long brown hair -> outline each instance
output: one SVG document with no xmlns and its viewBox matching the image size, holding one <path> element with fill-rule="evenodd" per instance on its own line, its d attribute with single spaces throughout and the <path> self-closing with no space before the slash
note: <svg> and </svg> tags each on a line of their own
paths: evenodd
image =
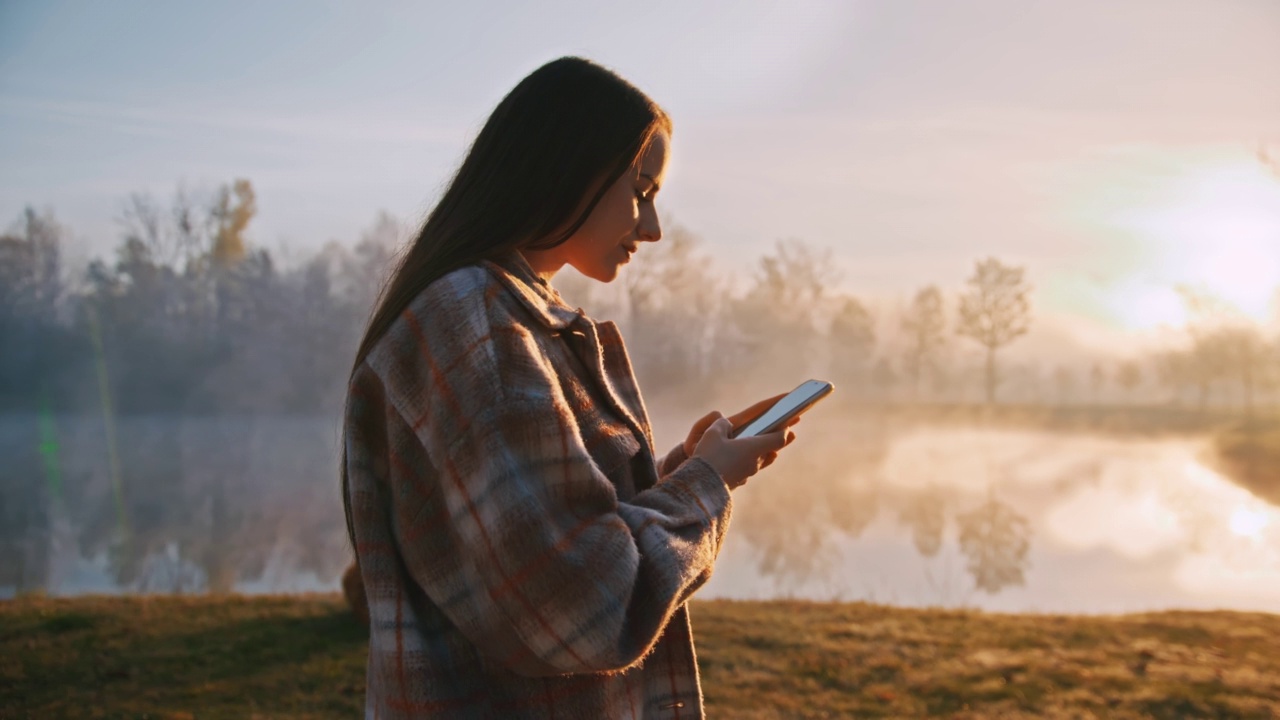
<svg viewBox="0 0 1280 720">
<path fill-rule="evenodd" d="M 611 71 L 582 58 L 564 57 L 543 65 L 518 83 L 494 110 L 475 139 L 460 167 L 383 289 L 357 351 L 352 375 L 412 300 L 433 281 L 452 271 L 517 248 L 545 249 L 561 244 L 580 228 L 611 185 L 641 156 L 657 131 L 672 132 L 669 116 L 641 91 Z M 349 536 L 354 548 L 355 536 L 350 503 L 344 431 L 341 473 L 343 499 Z"/>
</svg>

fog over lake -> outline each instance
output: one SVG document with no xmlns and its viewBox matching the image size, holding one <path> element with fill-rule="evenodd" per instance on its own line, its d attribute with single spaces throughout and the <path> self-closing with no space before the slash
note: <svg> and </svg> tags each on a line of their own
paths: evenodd
<svg viewBox="0 0 1280 720">
<path fill-rule="evenodd" d="M 1280 510 L 1241 488 L 1205 463 L 1206 438 L 1193 436 L 1138 437 L 1027 429 L 896 424 L 834 403 L 816 408 L 798 428 L 802 438 L 776 463 L 737 492 L 730 534 L 713 577 L 698 597 L 866 600 L 908 606 L 976 607 L 998 611 L 1115 612 L 1180 607 L 1274 611 L 1280 604 Z M 246 593 L 333 591 L 349 557 L 337 494 L 338 428 L 335 417 L 137 417 L 120 419 L 116 429 L 130 477 L 144 478 L 146 471 L 175 473 L 167 506 L 121 520 L 115 516 L 103 421 L 92 416 L 58 417 L 63 486 L 51 528 L 47 592 L 58 595 L 131 592 L 197 592 L 207 590 L 209 537 L 223 537 L 229 561 L 243 568 L 233 588 Z M 958 516 L 993 499 L 1025 520 L 1022 583 L 1010 582 L 989 593 L 977 589 L 960 546 Z M 40 443 L 36 417 L 4 416 L 1 435 L 11 458 Z M 121 560 L 110 540 L 112 526 L 127 521 L 137 544 L 128 583 L 117 581 Z M 682 413 L 655 407 L 660 445 L 674 444 Z M 224 484 L 223 518 L 230 531 L 213 527 L 213 486 Z"/>
</svg>

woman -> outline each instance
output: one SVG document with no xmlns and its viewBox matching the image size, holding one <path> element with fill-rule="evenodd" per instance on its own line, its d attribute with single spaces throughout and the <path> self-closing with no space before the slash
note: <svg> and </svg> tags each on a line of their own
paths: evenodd
<svg viewBox="0 0 1280 720">
<path fill-rule="evenodd" d="M 598 323 L 566 305 L 546 281 L 566 264 L 599 281 L 610 282 L 641 244 L 661 239 L 654 200 L 664 178 L 672 123 L 659 107 L 623 79 L 585 60 L 562 57 L 529 75 L 497 106 L 385 290 L 358 351 L 350 383 L 344 433 L 343 487 L 347 521 L 369 603 L 370 635 L 366 712 L 368 717 L 532 718 L 701 717 L 702 701 L 685 600 L 709 578 L 730 517 L 730 491 L 767 464 L 792 437 L 788 430 L 754 438 L 729 439 L 732 427 L 764 409 L 770 398 L 728 419 L 713 412 L 695 424 L 684 444 L 656 459 L 647 415 L 621 339 L 613 323 Z"/>
</svg>

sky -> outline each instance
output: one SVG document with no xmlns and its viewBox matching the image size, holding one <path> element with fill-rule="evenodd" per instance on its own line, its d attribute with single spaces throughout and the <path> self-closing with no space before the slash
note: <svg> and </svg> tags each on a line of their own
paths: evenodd
<svg viewBox="0 0 1280 720">
<path fill-rule="evenodd" d="M 833 251 L 842 289 L 891 305 L 931 282 L 957 290 L 981 256 L 1027 266 L 1038 314 L 1081 346 L 1152 334 L 1185 320 L 1174 286 L 1201 286 L 1259 321 L 1280 317 L 1280 179 L 1255 157 L 1260 146 L 1280 158 L 1280 3 L 1275 0 L 1157 0 L 1048 2 L 1039 0 L 631 3 L 272 2 L 168 3 L 127 0 L 112 2 L 0 2 L 0 228 L 16 221 L 25 206 L 52 209 L 75 237 L 71 254 L 106 256 L 119 241 L 121 209 L 132 192 L 168 198 L 178 186 L 206 191 L 240 177 L 253 181 L 260 211 L 248 234 L 260 246 L 305 254 L 332 240 L 352 244 L 382 209 L 412 225 L 424 217 L 491 109 L 519 79 L 542 63 L 567 53 L 589 57 L 615 70 L 654 97 L 674 118 L 673 162 L 660 202 L 662 213 L 702 237 L 721 268 L 744 275 L 779 239 L 794 238 Z"/>
</svg>

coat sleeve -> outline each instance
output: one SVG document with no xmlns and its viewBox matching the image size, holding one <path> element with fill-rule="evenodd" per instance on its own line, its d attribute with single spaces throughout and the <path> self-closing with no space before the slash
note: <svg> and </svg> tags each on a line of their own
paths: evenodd
<svg viewBox="0 0 1280 720">
<path fill-rule="evenodd" d="M 669 475 L 683 464 L 690 457 L 685 453 L 683 442 L 680 442 L 661 459 L 658 462 L 658 474 L 660 478 L 664 478 Z"/>
<path fill-rule="evenodd" d="M 390 497 L 432 497 L 435 511 L 393 509 L 393 534 L 409 575 L 465 636 L 489 657 L 521 675 L 535 676 L 620 670 L 636 663 L 653 647 L 673 612 L 710 577 L 730 516 L 730 493 L 715 469 L 700 459 L 686 460 L 661 483 L 621 504 L 609 479 L 592 462 L 553 371 L 531 333 L 540 332 L 503 313 L 501 304 L 489 303 L 457 309 L 446 303 L 427 312 L 408 311 L 393 331 L 389 349 L 370 357 L 391 401 L 430 464 L 431 472 L 395 475 Z M 449 539 L 445 558 L 439 545 L 421 542 L 425 535 L 442 533 Z M 398 484 L 434 483 L 435 487 L 394 487 Z"/>
</svg>

